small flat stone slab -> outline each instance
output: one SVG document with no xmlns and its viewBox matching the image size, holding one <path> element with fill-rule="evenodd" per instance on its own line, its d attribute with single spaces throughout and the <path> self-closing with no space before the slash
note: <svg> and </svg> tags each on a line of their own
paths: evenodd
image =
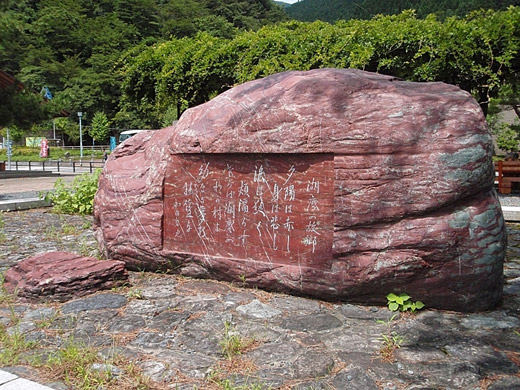
<svg viewBox="0 0 520 390">
<path fill-rule="evenodd" d="M 127 297 L 118 294 L 106 293 L 104 294 L 99 294 L 85 298 L 69 302 L 63 305 L 61 310 L 63 314 L 78 313 L 84 311 L 104 310 L 111 309 L 115 309 L 119 308 L 123 306 L 127 303 Z"/>
<path fill-rule="evenodd" d="M 48 387 L 28 380 L 21 378 L 19 378 L 12 381 L 6 383 L 0 386 L 0 390 L 53 390 Z"/>
<path fill-rule="evenodd" d="M 68 252 L 46 252 L 21 261 L 7 271 L 4 286 L 9 293 L 16 293 L 20 297 L 30 300 L 38 300 L 46 298 L 56 301 L 64 301 L 104 289 L 110 289 L 120 284 L 128 279 L 128 274 L 122 261 L 109 260 L 101 261 L 92 257 L 87 257 Z"/>
<path fill-rule="evenodd" d="M 257 300 L 253 300 L 251 303 L 237 307 L 237 311 L 245 315 L 256 318 L 265 319 L 273 317 L 281 314 L 280 311 L 272 307 Z"/>
<path fill-rule="evenodd" d="M 4 384 L 8 382 L 16 379 L 17 377 L 16 375 L 3 371 L 0 370 L 0 385 Z"/>
</svg>

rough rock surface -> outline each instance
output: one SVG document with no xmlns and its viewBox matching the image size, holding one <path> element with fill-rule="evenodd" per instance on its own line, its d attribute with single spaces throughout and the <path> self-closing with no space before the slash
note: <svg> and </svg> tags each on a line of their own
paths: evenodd
<svg viewBox="0 0 520 390">
<path fill-rule="evenodd" d="M 92 257 L 87 257 L 68 252 L 46 252 L 20 261 L 6 272 L 4 286 L 9 293 L 15 293 L 21 297 L 31 300 L 37 300 L 48 299 L 58 301 L 63 301 L 120 285 L 124 281 L 128 279 L 128 275 L 124 262 L 115 260 L 101 261 Z"/>
<path fill-rule="evenodd" d="M 130 362 L 151 379 L 150 388 L 189 390 L 215 388 L 215 372 L 231 382 L 228 387 L 305 390 L 328 389 L 398 389 L 507 390 L 520 389 L 520 337 L 514 332 L 520 329 L 520 225 L 507 223 L 509 241 L 504 269 L 505 281 L 503 303 L 495 310 L 482 313 L 458 313 L 425 309 L 414 315 L 393 316 L 385 307 L 364 307 L 350 304 L 325 302 L 241 287 L 241 283 L 229 283 L 193 279 L 158 273 L 129 272 L 129 285 L 109 293 L 98 293 L 61 304 L 52 302 L 24 303 L 18 298 L 0 299 L 0 325 L 10 335 L 21 335 L 32 344 L 32 350 L 21 352 L 16 366 L 4 365 L 1 369 L 58 389 L 73 389 L 62 382 L 60 387 L 43 381 L 54 376 L 41 371 L 49 357 L 56 356 L 74 340 L 98 351 L 104 364 L 127 370 Z M 79 250 L 84 237 L 90 244 L 91 230 L 81 217 L 54 214 L 44 209 L 3 214 L 5 241 L 0 241 L 0 270 L 40 251 L 43 243 L 60 249 L 64 243 L 70 251 Z M 227 334 L 237 335 L 242 340 L 255 339 L 258 343 L 234 358 L 241 364 L 228 365 L 229 358 L 220 351 Z M 59 234 L 47 236 L 44 227 L 54 222 L 67 226 L 77 225 L 77 240 L 64 242 Z M 381 360 L 380 349 L 386 345 L 382 335 L 402 337 L 401 348 L 394 350 L 394 363 Z M 125 379 L 133 378 L 132 373 L 125 370 Z M 77 248 L 68 247 L 75 241 Z"/>
<path fill-rule="evenodd" d="M 239 85 L 205 104 L 186 111 L 174 127 L 135 136 L 115 150 L 105 167 L 94 207 L 96 237 L 106 255 L 140 269 L 168 269 L 185 275 L 241 281 L 246 284 L 297 294 L 367 303 L 384 303 L 387 292 L 405 292 L 433 307 L 460 310 L 483 310 L 495 306 L 501 299 L 503 261 L 507 244 L 501 208 L 493 188 L 492 143 L 481 109 L 469 94 L 456 87 L 440 83 L 409 83 L 386 76 L 354 70 L 323 69 L 306 72 L 287 72 Z"/>
</svg>

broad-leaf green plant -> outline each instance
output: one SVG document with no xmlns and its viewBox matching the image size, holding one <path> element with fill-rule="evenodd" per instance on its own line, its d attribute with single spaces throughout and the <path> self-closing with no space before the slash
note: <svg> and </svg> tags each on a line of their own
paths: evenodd
<svg viewBox="0 0 520 390">
<path fill-rule="evenodd" d="M 388 301 L 388 306 L 389 310 L 394 311 L 400 311 L 404 312 L 409 311 L 413 313 L 425 307 L 424 303 L 420 301 L 414 301 L 416 302 L 411 301 L 411 297 L 405 293 L 402 293 L 398 295 L 393 293 L 389 293 L 386 297 Z"/>
<path fill-rule="evenodd" d="M 52 191 L 45 194 L 45 199 L 51 201 L 53 204 L 54 211 L 61 213 L 74 214 L 81 214 L 85 215 L 92 214 L 94 197 L 97 192 L 99 177 L 102 170 L 98 169 L 92 174 L 87 173 L 76 177 L 69 187 L 60 179 L 57 180 Z"/>
</svg>

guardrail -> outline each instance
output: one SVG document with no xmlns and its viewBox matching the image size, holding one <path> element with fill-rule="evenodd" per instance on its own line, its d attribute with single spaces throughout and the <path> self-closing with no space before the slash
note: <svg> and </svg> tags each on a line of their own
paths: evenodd
<svg viewBox="0 0 520 390">
<path fill-rule="evenodd" d="M 84 173 L 88 172 L 93 173 L 96 168 L 103 168 L 104 164 L 103 160 L 79 161 L 71 160 L 67 161 L 59 160 L 51 160 L 47 161 L 11 161 L 10 166 L 4 161 L 0 162 L 0 167 L 5 166 L 6 170 L 25 171 L 48 171 L 62 173 Z"/>
<path fill-rule="evenodd" d="M 94 150 L 97 151 L 109 151 L 110 149 L 110 145 L 95 145 L 93 146 L 83 146 L 83 150 L 84 154 L 88 154 L 90 150 L 90 152 Z M 79 146 L 51 146 L 51 148 L 61 149 L 66 150 L 79 150 L 82 148 Z"/>
</svg>

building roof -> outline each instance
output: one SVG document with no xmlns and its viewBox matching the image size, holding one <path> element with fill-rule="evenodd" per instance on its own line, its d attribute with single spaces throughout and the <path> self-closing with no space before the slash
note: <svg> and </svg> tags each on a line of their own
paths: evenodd
<svg viewBox="0 0 520 390">
<path fill-rule="evenodd" d="M 15 85 L 18 90 L 22 90 L 24 89 L 24 85 L 9 74 L 2 70 L 0 70 L 0 89 L 5 89 Z"/>
</svg>

